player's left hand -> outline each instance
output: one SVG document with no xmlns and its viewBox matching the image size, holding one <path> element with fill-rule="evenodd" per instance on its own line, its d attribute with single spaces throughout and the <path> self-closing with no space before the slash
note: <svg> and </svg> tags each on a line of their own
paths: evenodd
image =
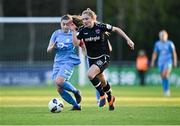
<svg viewBox="0 0 180 126">
<path fill-rule="evenodd" d="M 132 40 L 127 40 L 127 44 L 129 45 L 132 50 L 134 50 L 134 42 L 130 41 Z"/>
</svg>

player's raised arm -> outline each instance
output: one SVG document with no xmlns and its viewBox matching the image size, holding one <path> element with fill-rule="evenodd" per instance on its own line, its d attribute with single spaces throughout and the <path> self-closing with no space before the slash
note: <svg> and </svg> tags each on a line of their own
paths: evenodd
<svg viewBox="0 0 180 126">
<path fill-rule="evenodd" d="M 126 39 L 127 43 L 130 47 L 130 48 L 134 50 L 134 42 L 124 33 L 121 29 L 117 27 L 113 27 L 112 30 L 114 32 L 118 33 L 118 35 L 119 35 Z"/>
<path fill-rule="evenodd" d="M 81 40 L 77 39 L 77 35 L 79 33 L 75 30 L 73 30 L 73 42 L 74 46 L 79 46 L 80 45 L 80 41 Z"/>
<path fill-rule="evenodd" d="M 72 18 L 72 23 L 70 24 L 70 28 L 73 33 L 73 42 L 74 46 L 78 46 L 82 43 L 81 42 L 77 37 L 78 32 L 77 29 L 83 25 L 82 23 L 82 19 L 81 21 L 80 16 L 73 15 Z"/>
</svg>

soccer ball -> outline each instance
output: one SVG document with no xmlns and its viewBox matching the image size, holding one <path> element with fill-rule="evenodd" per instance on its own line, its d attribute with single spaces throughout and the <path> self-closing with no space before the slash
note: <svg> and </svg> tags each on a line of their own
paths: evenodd
<svg viewBox="0 0 180 126">
<path fill-rule="evenodd" d="M 51 112 L 54 113 L 58 113 L 62 111 L 64 107 L 64 105 L 63 101 L 57 98 L 53 98 L 53 100 L 52 98 L 48 104 L 48 107 Z"/>
</svg>

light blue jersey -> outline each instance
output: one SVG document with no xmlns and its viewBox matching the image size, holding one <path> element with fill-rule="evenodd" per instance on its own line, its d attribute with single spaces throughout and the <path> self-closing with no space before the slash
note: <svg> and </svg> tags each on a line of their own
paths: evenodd
<svg viewBox="0 0 180 126">
<path fill-rule="evenodd" d="M 165 69 L 171 69 L 173 60 L 172 57 L 173 59 L 172 53 L 173 55 L 174 46 L 173 42 L 169 40 L 168 40 L 165 42 L 163 42 L 159 40 L 160 41 L 157 41 L 154 48 L 154 52 L 156 52 L 158 56 L 158 66 L 161 72 L 162 71 Z"/>
<path fill-rule="evenodd" d="M 74 66 L 80 64 L 80 60 L 77 54 L 76 53 L 75 48 L 72 41 L 73 36 L 71 31 L 67 32 L 69 33 L 65 33 L 60 29 L 54 32 L 51 37 L 50 42 L 57 43 L 56 45 L 54 62 L 53 69 L 53 79 L 56 79 L 57 76 L 61 76 L 68 80 L 71 76 L 72 75 Z"/>
</svg>

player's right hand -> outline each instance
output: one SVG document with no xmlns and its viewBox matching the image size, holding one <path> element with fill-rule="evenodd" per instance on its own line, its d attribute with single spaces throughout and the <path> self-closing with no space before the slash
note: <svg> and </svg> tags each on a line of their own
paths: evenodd
<svg viewBox="0 0 180 126">
<path fill-rule="evenodd" d="M 151 61 L 150 67 L 154 67 L 154 63 L 152 62 Z"/>
<path fill-rule="evenodd" d="M 178 67 L 177 66 L 177 63 L 174 63 L 174 68 Z"/>
<path fill-rule="evenodd" d="M 127 43 L 130 47 L 133 51 L 134 49 L 134 42 L 133 42 L 130 40 L 128 40 Z"/>
<path fill-rule="evenodd" d="M 76 26 L 73 22 L 69 25 L 70 29 L 71 30 L 73 31 L 76 30 L 77 27 Z"/>
</svg>

